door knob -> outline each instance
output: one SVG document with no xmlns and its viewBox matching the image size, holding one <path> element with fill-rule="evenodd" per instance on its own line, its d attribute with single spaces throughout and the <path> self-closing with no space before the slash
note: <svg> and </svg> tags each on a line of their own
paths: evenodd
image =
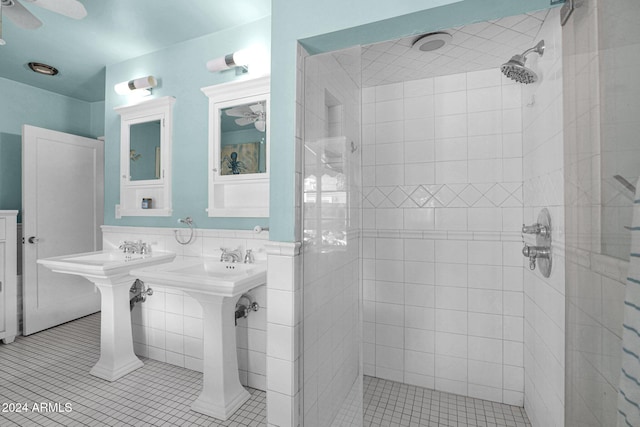
<svg viewBox="0 0 640 427">
<path fill-rule="evenodd" d="M 31 244 L 35 244 L 35 243 L 39 242 L 40 239 L 34 236 L 32 236 L 28 238 L 28 242 Z"/>
</svg>

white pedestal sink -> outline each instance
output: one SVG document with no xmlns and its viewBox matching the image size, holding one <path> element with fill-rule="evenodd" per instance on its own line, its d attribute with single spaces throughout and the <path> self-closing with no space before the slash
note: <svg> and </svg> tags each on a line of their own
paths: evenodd
<svg viewBox="0 0 640 427">
<path fill-rule="evenodd" d="M 239 297 L 245 292 L 266 282 L 266 261 L 249 264 L 220 262 L 211 258 L 185 258 L 171 263 L 154 267 L 134 270 L 132 274 L 146 282 L 179 289 L 198 300 L 203 309 L 204 350 L 203 359 L 203 388 L 201 393 L 191 406 L 193 410 L 225 421 L 243 404 L 249 399 L 250 395 L 242 386 L 239 380 L 234 319 L 235 305 Z"/>
<path fill-rule="evenodd" d="M 99 251 L 94 252 L 61 256 L 52 258 L 40 259 L 36 261 L 55 272 L 82 276 L 94 283 L 101 293 L 101 337 L 100 358 L 90 372 L 94 376 L 110 381 L 114 381 L 126 374 L 144 365 L 136 356 L 133 350 L 133 344 L 130 311 L 129 306 L 129 290 L 136 277 L 130 275 L 130 269 L 170 262 L 175 258 L 175 253 L 165 252 L 155 252 L 151 254 L 126 254 L 115 251 Z"/>
</svg>

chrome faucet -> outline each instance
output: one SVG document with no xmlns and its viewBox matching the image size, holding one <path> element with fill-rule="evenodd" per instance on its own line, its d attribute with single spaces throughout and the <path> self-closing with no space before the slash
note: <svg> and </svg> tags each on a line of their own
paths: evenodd
<svg viewBox="0 0 640 427">
<path fill-rule="evenodd" d="M 138 242 L 129 241 L 125 241 L 119 245 L 119 249 L 123 250 L 124 253 L 135 254 L 149 254 L 151 251 L 151 245 L 146 243 L 141 240 L 136 241 Z"/>
<path fill-rule="evenodd" d="M 225 248 L 220 248 L 222 252 L 220 257 L 220 261 L 223 262 L 233 262 L 231 263 L 240 262 L 242 259 L 242 252 L 240 248 L 233 250 L 229 250 Z"/>
<path fill-rule="evenodd" d="M 129 241 L 124 241 L 124 242 L 120 244 L 119 249 L 123 250 L 124 253 L 135 253 L 135 251 L 136 247 L 135 242 Z"/>
</svg>

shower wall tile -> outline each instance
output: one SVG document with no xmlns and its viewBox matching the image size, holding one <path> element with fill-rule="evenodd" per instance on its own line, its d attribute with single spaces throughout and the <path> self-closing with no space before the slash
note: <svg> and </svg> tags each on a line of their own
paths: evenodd
<svg viewBox="0 0 640 427">
<path fill-rule="evenodd" d="M 524 364 L 523 262 L 519 232 L 523 219 L 522 172 L 522 126 L 519 114 L 522 87 L 503 80 L 495 69 L 426 79 L 365 89 L 362 109 L 380 113 L 363 131 L 363 248 L 365 373 L 379 377 L 502 402 L 522 404 L 524 386 L 518 387 L 518 379 L 505 382 L 503 364 L 520 369 Z M 515 249 L 515 256 L 502 254 Z"/>
<path fill-rule="evenodd" d="M 459 91 L 463 91 L 467 89 L 467 74 L 474 74 L 472 73 L 460 73 L 456 74 L 441 76 L 433 78 L 434 86 L 434 93 L 442 93 Z"/>
<path fill-rule="evenodd" d="M 480 88 L 495 87 L 501 86 L 502 79 L 500 74 L 496 73 L 494 69 L 488 69 L 490 70 L 479 71 L 472 73 L 467 73 L 467 89 L 471 90 Z M 502 86 L 505 87 L 504 83 Z M 511 86 L 518 87 L 513 85 Z"/>
</svg>

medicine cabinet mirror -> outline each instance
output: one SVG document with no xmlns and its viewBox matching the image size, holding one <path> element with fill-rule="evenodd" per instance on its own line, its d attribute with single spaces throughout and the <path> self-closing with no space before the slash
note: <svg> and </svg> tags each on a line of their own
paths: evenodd
<svg viewBox="0 0 640 427">
<path fill-rule="evenodd" d="M 267 217 L 269 204 L 269 147 L 270 115 L 269 76 L 259 78 L 235 81 L 201 89 L 209 99 L 209 200 L 207 212 L 209 217 Z"/>
<path fill-rule="evenodd" d="M 120 205 L 116 205 L 116 218 L 123 216 L 171 216 L 171 185 L 170 168 L 172 133 L 172 108 L 175 98 L 171 97 L 162 97 L 127 106 L 118 107 L 114 109 L 121 117 Z"/>
</svg>

